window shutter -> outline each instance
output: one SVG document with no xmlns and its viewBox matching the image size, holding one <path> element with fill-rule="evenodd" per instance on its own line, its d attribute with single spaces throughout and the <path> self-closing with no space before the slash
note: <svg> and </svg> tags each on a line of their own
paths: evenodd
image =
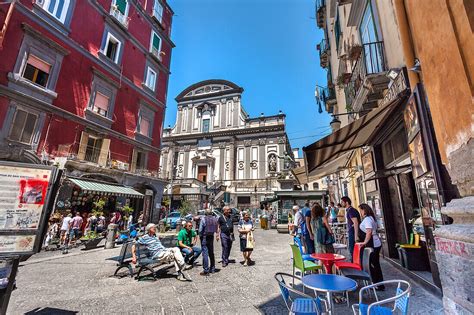
<svg viewBox="0 0 474 315">
<path fill-rule="evenodd" d="M 107 164 L 108 157 L 110 144 L 110 139 L 103 139 L 100 153 L 98 161 L 98 164 L 101 166 L 106 166 Z"/>
<path fill-rule="evenodd" d="M 153 37 L 152 44 L 153 48 L 156 49 L 157 52 L 159 52 L 160 44 L 161 39 L 160 38 L 156 33 L 153 33 Z"/>
<path fill-rule="evenodd" d="M 100 92 L 96 92 L 94 103 L 94 106 L 101 109 L 106 112 L 108 111 L 109 103 L 109 98 L 101 93 Z"/>
<path fill-rule="evenodd" d="M 44 72 L 49 74 L 50 73 L 51 65 L 50 65 L 42 60 L 31 54 L 28 57 L 27 63 L 40 70 Z"/>
<path fill-rule="evenodd" d="M 140 133 L 145 136 L 149 137 L 150 124 L 150 120 L 147 119 L 143 117 L 141 117 L 140 124 Z"/>
<path fill-rule="evenodd" d="M 84 160 L 87 147 L 88 140 L 89 138 L 89 134 L 85 132 L 82 132 L 81 137 L 81 138 L 77 155 L 77 159 L 82 160 Z"/>
<path fill-rule="evenodd" d="M 137 158 L 137 152 L 134 148 L 132 155 L 132 158 L 130 170 L 131 172 L 135 172 L 136 168 Z"/>
<path fill-rule="evenodd" d="M 127 0 L 116 0 L 116 6 L 119 11 L 123 14 L 125 14 L 127 5 Z"/>
</svg>

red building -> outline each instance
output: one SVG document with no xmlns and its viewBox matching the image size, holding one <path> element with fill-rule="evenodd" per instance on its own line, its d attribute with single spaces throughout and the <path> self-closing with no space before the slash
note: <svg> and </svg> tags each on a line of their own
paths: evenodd
<svg viewBox="0 0 474 315">
<path fill-rule="evenodd" d="M 0 159 L 21 162 L 57 164 L 65 168 L 68 177 L 89 181 L 108 183 L 114 186 L 131 186 L 146 197 L 135 200 L 131 195 L 115 193 L 116 197 L 128 198 L 134 208 L 145 211 L 145 216 L 151 216 L 162 196 L 164 182 L 156 177 L 159 166 L 161 138 L 171 54 L 174 45 L 170 38 L 173 12 L 164 0 L 20 0 L 10 4 L 0 4 L 0 22 L 4 27 L 0 36 Z M 113 192 L 97 191 L 92 193 L 114 196 Z M 70 189 L 79 189 L 76 184 L 66 181 Z"/>
</svg>

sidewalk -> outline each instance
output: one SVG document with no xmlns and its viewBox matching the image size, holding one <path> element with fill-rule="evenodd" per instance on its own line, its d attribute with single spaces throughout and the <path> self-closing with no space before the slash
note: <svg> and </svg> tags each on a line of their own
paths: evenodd
<svg viewBox="0 0 474 315">
<path fill-rule="evenodd" d="M 137 281 L 129 277 L 117 278 L 112 277 L 116 267 L 114 263 L 105 259 L 119 255 L 120 247 L 111 250 L 99 249 L 91 251 L 79 251 L 64 255 L 53 255 L 49 260 L 39 261 L 47 258 L 44 253 L 40 258 L 34 256 L 20 267 L 17 282 L 18 289 L 13 292 L 8 314 L 23 314 L 29 312 L 36 314 L 69 314 L 67 312 L 77 312 L 85 314 L 99 313 L 122 314 L 128 313 L 147 314 L 288 314 L 277 285 L 273 277 L 276 272 L 291 272 L 290 235 L 279 234 L 274 230 L 263 231 L 258 229 L 255 234 L 257 243 L 253 258 L 256 262 L 255 266 L 244 267 L 238 263 L 242 258 L 235 242 L 230 256 L 238 262 L 208 277 L 199 276 L 200 266 L 188 271 L 194 282 L 178 282 L 172 275 L 174 268 L 162 269 L 161 278 L 156 281 Z M 412 281 L 413 288 L 410 304 L 409 314 L 442 314 L 442 301 Z M 383 260 L 382 267 L 386 279 L 406 279 L 403 274 Z M 345 304 L 336 306 L 336 314 L 351 314 L 350 309 Z M 216 260 L 220 261 L 220 242 L 216 247 Z M 356 294 L 351 294 L 351 303 L 356 303 Z"/>
</svg>

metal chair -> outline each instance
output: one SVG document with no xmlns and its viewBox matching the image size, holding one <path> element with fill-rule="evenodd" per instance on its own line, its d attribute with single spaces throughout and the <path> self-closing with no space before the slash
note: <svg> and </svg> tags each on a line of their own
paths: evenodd
<svg viewBox="0 0 474 315">
<path fill-rule="evenodd" d="M 278 283 L 280 290 L 281 294 L 288 309 L 290 314 L 296 314 L 300 315 L 307 314 L 322 314 L 328 310 L 328 305 L 326 300 L 322 298 L 318 297 L 313 297 L 295 289 L 294 280 L 301 281 L 301 278 L 284 273 L 276 273 L 275 278 Z M 289 285 L 285 280 L 285 278 L 290 278 L 294 285 Z"/>
<path fill-rule="evenodd" d="M 297 245 L 291 244 L 290 243 L 291 250 L 292 248 L 293 258 L 293 277 L 295 274 L 295 269 L 299 270 L 301 274 L 301 277 L 305 275 L 307 271 L 311 271 L 320 270 L 322 269 L 322 266 L 310 261 L 304 260 L 303 259 L 299 249 Z M 304 291 L 304 286 L 303 288 L 303 293 Z"/>
<path fill-rule="evenodd" d="M 353 254 L 353 262 L 339 261 L 334 264 L 337 270 L 340 270 L 346 268 L 351 268 L 355 269 L 362 270 L 362 267 L 360 261 L 360 255 L 362 248 L 362 246 L 358 243 L 356 243 L 354 247 Z"/>
<path fill-rule="evenodd" d="M 409 298 L 411 290 L 411 285 L 407 281 L 401 280 L 387 280 L 389 281 L 384 281 L 364 287 L 359 291 L 359 304 L 352 304 L 353 313 L 356 315 L 366 315 L 375 314 L 379 315 L 392 314 L 397 310 L 404 315 L 408 314 L 408 308 Z M 363 303 L 363 295 L 364 291 L 369 290 L 381 285 L 386 285 L 388 284 L 396 284 L 397 286 L 394 296 L 390 298 L 382 300 L 378 300 L 377 294 L 375 293 L 377 301 L 373 303 L 369 304 Z M 393 303 L 393 307 L 385 306 L 381 306 L 383 305 L 390 304 Z M 402 288 L 403 285 L 406 288 Z"/>
<path fill-rule="evenodd" d="M 317 261 L 316 259 L 311 257 L 311 254 L 304 254 L 302 243 L 300 238 L 296 236 L 294 238 L 294 244 L 298 245 L 300 252 L 302 256 L 303 260 L 308 261 L 316 262 Z"/>
</svg>

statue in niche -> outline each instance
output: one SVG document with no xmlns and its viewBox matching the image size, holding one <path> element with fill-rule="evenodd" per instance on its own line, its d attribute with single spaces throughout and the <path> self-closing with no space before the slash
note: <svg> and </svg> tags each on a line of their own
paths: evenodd
<svg viewBox="0 0 474 315">
<path fill-rule="evenodd" d="M 268 168 L 271 173 L 277 172 L 277 158 L 275 154 L 273 153 L 269 155 L 268 164 Z"/>
<path fill-rule="evenodd" d="M 278 156 L 279 159 L 283 159 L 284 161 L 284 170 L 289 170 L 289 169 L 294 167 L 295 163 L 294 159 L 285 151 L 283 156 Z"/>
</svg>

